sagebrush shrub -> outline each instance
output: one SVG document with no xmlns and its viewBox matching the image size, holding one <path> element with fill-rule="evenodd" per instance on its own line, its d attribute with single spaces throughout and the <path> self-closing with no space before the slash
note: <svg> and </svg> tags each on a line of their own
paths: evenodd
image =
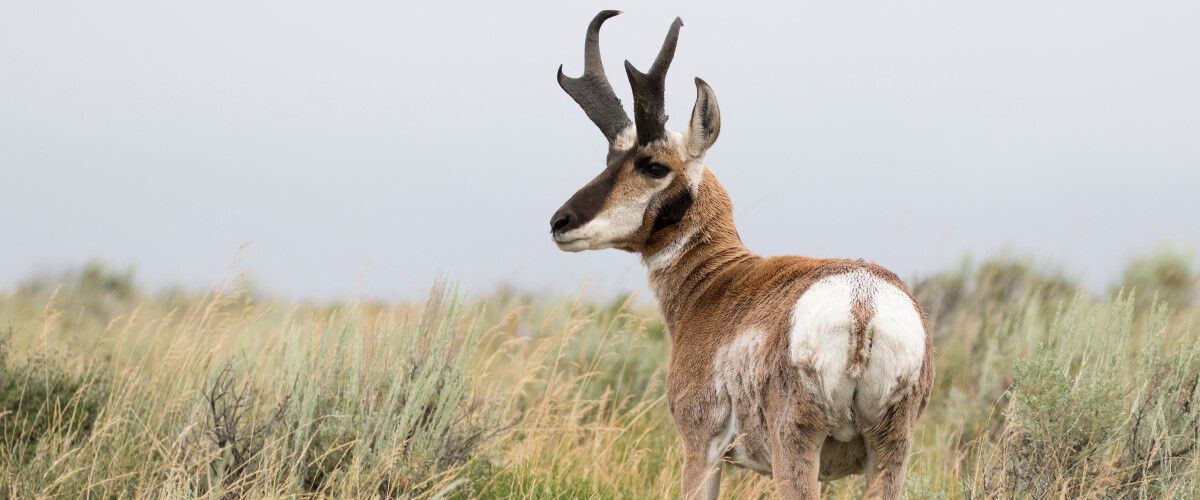
<svg viewBox="0 0 1200 500">
<path fill-rule="evenodd" d="M 87 437 L 104 406 L 106 398 L 106 386 L 92 371 L 81 374 L 68 370 L 57 355 L 38 355 L 18 361 L 12 361 L 4 346 L 5 337 L 0 335 L 0 462 L 20 463 L 29 460 L 40 442 L 49 439 L 79 440 Z"/>
</svg>

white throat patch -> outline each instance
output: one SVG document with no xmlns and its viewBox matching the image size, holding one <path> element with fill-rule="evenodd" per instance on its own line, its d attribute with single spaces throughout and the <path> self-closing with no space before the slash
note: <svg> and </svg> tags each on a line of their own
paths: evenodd
<svg viewBox="0 0 1200 500">
<path fill-rule="evenodd" d="M 687 232 L 682 234 L 665 247 L 652 255 L 645 256 L 642 261 L 647 267 L 650 272 L 654 272 L 666 268 L 676 261 L 686 246 L 696 234 L 696 230 L 692 229 Z"/>
</svg>

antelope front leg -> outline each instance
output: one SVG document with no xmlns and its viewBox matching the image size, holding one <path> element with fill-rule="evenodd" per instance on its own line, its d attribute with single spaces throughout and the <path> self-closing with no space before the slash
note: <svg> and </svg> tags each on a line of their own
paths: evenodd
<svg viewBox="0 0 1200 500">
<path fill-rule="evenodd" d="M 686 500 L 714 500 L 718 498 L 720 483 L 720 464 L 719 460 L 714 463 L 709 458 L 706 451 L 698 451 L 688 450 L 685 456 L 682 484 L 682 497 Z"/>
</svg>

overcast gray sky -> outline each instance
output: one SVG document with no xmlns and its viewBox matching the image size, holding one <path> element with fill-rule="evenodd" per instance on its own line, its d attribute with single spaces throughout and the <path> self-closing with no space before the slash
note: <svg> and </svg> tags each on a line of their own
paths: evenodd
<svg viewBox="0 0 1200 500">
<path fill-rule="evenodd" d="M 560 62 L 572 76 L 581 72 L 583 30 L 595 11 L 616 7 L 626 12 L 606 23 L 602 46 L 616 91 L 629 104 L 621 60 L 648 65 L 674 15 L 686 23 L 668 82 L 668 108 L 674 128 L 683 128 L 695 94 L 690 78 L 700 75 L 714 87 L 722 108 L 722 133 L 708 163 L 732 195 L 744 243 L 761 254 L 862 257 L 877 261 L 909 278 L 954 265 L 967 253 L 985 255 L 1005 249 L 1039 256 L 1101 287 L 1113 281 L 1128 258 L 1166 240 L 1200 247 L 1200 28 L 1200 2 L 694 2 L 503 2 L 11 1 L 0 3 L 0 281 L 5 289 L 33 272 L 63 269 L 93 258 L 134 267 L 146 283 L 209 286 L 225 275 L 244 241 L 243 266 L 264 290 L 294 297 L 325 297 L 354 293 L 397 298 L 415 295 L 441 273 L 476 291 L 505 281 L 534 289 L 574 290 L 587 280 L 604 290 L 644 288 L 644 273 L 636 257 L 622 252 L 558 253 L 548 235 L 549 215 L 604 165 L 604 139 L 553 79 Z"/>
</svg>

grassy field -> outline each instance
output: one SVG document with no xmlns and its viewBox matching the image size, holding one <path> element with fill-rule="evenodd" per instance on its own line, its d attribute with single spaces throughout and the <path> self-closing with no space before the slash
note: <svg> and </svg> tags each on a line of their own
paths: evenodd
<svg viewBox="0 0 1200 500">
<path fill-rule="evenodd" d="M 424 304 L 284 303 L 246 291 L 236 279 L 209 294 L 140 292 L 129 275 L 93 265 L 60 278 L 32 280 L 0 296 L 0 497 L 202 497 L 359 496 L 463 498 L 659 498 L 678 494 L 681 452 L 664 403 L 664 367 L 670 349 L 655 310 L 627 297 L 536 297 L 505 289 L 480 295 L 436 284 Z M 934 326 L 937 375 L 932 401 L 919 426 L 906 490 L 911 498 L 1200 497 L 1200 309 L 1195 305 L 1196 271 L 1186 256 L 1165 251 L 1131 262 L 1112 293 L 1086 292 L 1070 280 L 1019 259 L 989 259 L 919 280 L 913 285 Z M 770 479 L 726 467 L 722 489 L 724 498 L 771 497 Z M 825 485 L 827 497 L 850 498 L 862 493 L 857 477 Z"/>
</svg>

